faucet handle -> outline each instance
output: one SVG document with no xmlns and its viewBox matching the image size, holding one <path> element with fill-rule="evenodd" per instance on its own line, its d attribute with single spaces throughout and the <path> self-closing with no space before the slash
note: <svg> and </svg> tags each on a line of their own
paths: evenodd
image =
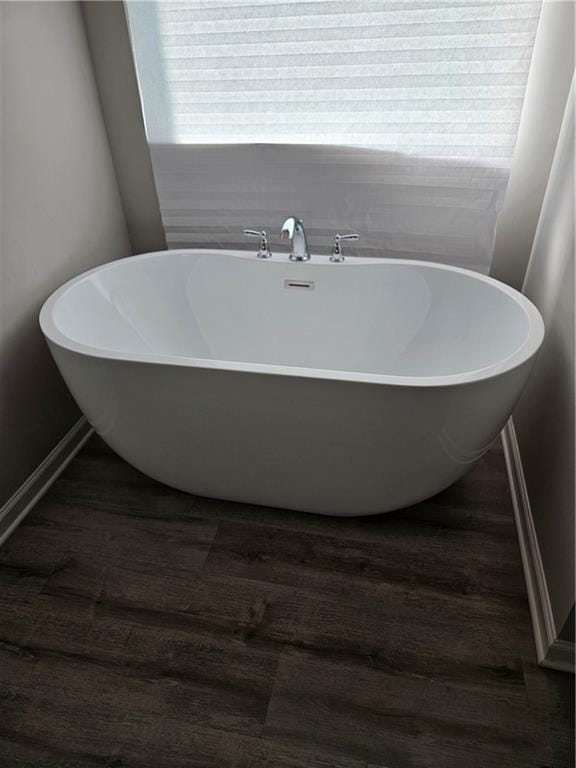
<svg viewBox="0 0 576 768">
<path fill-rule="evenodd" d="M 332 253 L 330 257 L 330 261 L 335 263 L 339 263 L 345 260 L 342 251 L 341 242 L 344 240 L 358 240 L 360 236 L 357 234 L 349 234 L 345 235 L 335 234 Z"/>
<path fill-rule="evenodd" d="M 272 254 L 269 248 L 268 243 L 267 235 L 266 231 L 260 231 L 249 229 L 243 229 L 243 236 L 256 237 L 260 238 L 259 250 L 257 254 L 257 258 L 264 259 L 271 258 Z"/>
</svg>

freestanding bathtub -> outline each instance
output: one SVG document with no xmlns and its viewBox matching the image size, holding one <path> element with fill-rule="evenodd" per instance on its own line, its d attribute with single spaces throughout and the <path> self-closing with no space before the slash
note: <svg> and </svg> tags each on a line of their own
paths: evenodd
<svg viewBox="0 0 576 768">
<path fill-rule="evenodd" d="M 444 265 L 404 260 L 349 259 L 338 265 L 318 255 L 306 263 L 293 263 L 283 254 L 264 261 L 240 251 L 179 250 L 147 254 L 107 264 L 69 281 L 48 299 L 41 311 L 40 324 L 61 373 L 91 425 L 119 455 L 146 474 L 173 487 L 199 495 L 332 515 L 378 514 L 407 506 L 441 491 L 469 470 L 500 432 L 519 397 L 545 332 L 538 310 L 518 292 L 488 277 Z"/>
</svg>

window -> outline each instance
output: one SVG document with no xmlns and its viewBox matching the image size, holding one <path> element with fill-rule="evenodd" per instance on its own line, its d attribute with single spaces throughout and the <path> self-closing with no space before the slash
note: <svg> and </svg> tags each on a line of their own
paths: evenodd
<svg viewBox="0 0 576 768">
<path fill-rule="evenodd" d="M 167 238 L 172 247 L 200 246 L 253 247 L 238 236 L 244 226 L 277 230 L 286 214 L 302 215 L 314 250 L 325 253 L 336 229 L 361 232 L 357 253 L 443 260 L 487 272 L 491 255 L 496 216 L 501 205 L 512 159 L 541 2 L 493 0 L 304 0 L 206 0 L 202 2 L 128 2 L 128 11 L 147 131 Z"/>
</svg>

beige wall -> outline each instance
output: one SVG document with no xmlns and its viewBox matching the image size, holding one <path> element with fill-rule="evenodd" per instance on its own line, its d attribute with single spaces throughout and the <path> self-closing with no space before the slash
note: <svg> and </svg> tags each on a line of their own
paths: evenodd
<svg viewBox="0 0 576 768">
<path fill-rule="evenodd" d="M 166 249 L 166 241 L 163 227 L 145 132 L 140 100 L 126 17 L 123 3 L 116 0 L 89 0 L 81 4 L 95 75 L 128 228 L 133 254 Z"/>
<path fill-rule="evenodd" d="M 519 289 L 522 285 L 539 217 L 574 69 L 575 0 L 544 0 L 536 38 L 512 168 L 504 205 L 498 221 L 491 275 Z"/>
<path fill-rule="evenodd" d="M 530 380 L 513 417 L 518 439 L 531 508 L 546 577 L 556 629 L 559 634 L 574 603 L 575 434 L 574 337 L 575 185 L 574 84 L 566 111 L 524 285 L 523 292 L 539 307 L 546 325 L 546 337 Z"/>
<path fill-rule="evenodd" d="M 0 221 L 0 507 L 26 479 L 80 416 L 54 365 L 39 330 L 37 319 L 42 302 L 65 280 L 97 264 L 130 254 L 129 242 L 88 51 L 80 6 L 74 2 L 0 2 L 0 142 L 1 205 Z"/>
</svg>

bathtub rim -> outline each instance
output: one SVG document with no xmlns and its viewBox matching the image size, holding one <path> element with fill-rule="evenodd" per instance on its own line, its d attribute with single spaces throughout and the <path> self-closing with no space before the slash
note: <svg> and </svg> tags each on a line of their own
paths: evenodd
<svg viewBox="0 0 576 768">
<path fill-rule="evenodd" d="M 53 312 L 58 301 L 76 285 L 96 273 L 113 269 L 121 263 L 143 261 L 162 256 L 170 258 L 173 254 L 190 253 L 199 255 L 218 254 L 255 261 L 289 264 L 286 254 L 277 254 L 267 261 L 259 260 L 250 252 L 222 249 L 197 249 L 185 248 L 151 252 L 113 260 L 84 272 L 67 281 L 49 296 L 39 312 L 39 323 L 43 334 L 48 342 L 78 354 L 106 360 L 259 374 L 289 376 L 300 378 L 408 387 L 439 387 L 469 384 L 499 377 L 525 364 L 537 353 L 544 339 L 545 327 L 540 312 L 528 298 L 513 288 L 489 276 L 466 269 L 438 262 L 380 257 L 352 257 L 340 264 L 330 262 L 329 257 L 312 254 L 311 264 L 325 268 L 346 269 L 361 265 L 369 265 L 377 268 L 389 265 L 415 266 L 459 273 L 471 279 L 483 281 L 505 294 L 523 310 L 528 322 L 528 331 L 522 344 L 510 355 L 491 365 L 468 371 L 438 376 L 405 376 L 301 367 L 285 365 L 218 360 L 157 353 L 134 353 L 91 346 L 74 340 L 60 330 L 53 319 Z"/>
</svg>

